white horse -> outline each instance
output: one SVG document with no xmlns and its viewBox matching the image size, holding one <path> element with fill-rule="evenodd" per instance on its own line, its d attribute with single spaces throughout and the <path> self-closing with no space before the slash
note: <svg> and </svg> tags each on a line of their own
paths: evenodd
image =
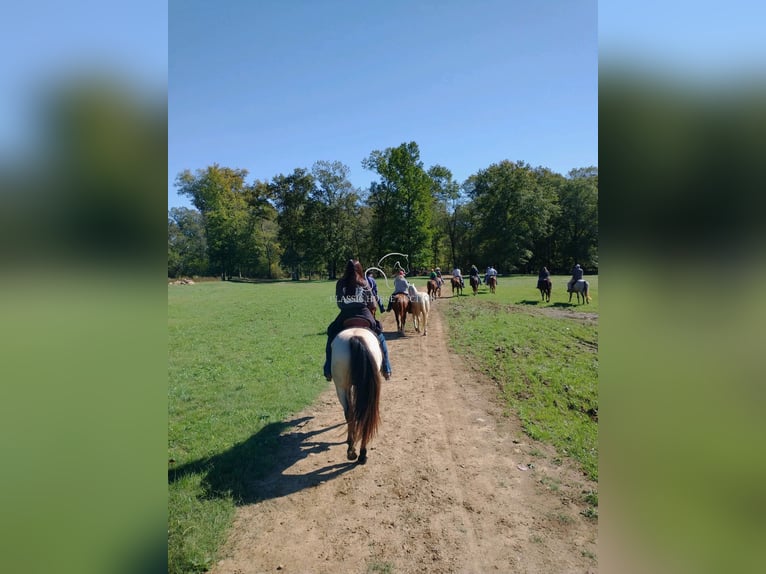
<svg viewBox="0 0 766 574">
<path fill-rule="evenodd" d="M 382 354 L 379 340 L 372 331 L 366 328 L 350 328 L 340 332 L 333 341 L 331 366 L 332 378 L 335 384 L 337 396 L 343 408 L 348 427 L 347 442 L 347 458 L 354 461 L 357 457 L 354 445 L 357 440 L 361 442 L 358 463 L 365 464 L 367 459 L 367 443 L 375 436 L 379 422 L 379 402 L 380 398 Z"/>
<path fill-rule="evenodd" d="M 428 316 L 430 312 L 430 305 L 431 297 L 428 293 L 420 292 L 411 283 L 408 287 L 408 292 L 410 299 L 410 312 L 412 315 L 416 332 L 420 332 L 420 327 L 422 324 L 423 336 L 427 335 L 427 326 Z"/>
<path fill-rule="evenodd" d="M 573 284 L 569 290 L 569 301 L 571 304 L 572 298 L 572 293 L 576 293 L 578 305 L 582 297 L 582 303 L 588 303 L 592 300 L 589 294 L 589 284 L 585 279 L 580 279 Z"/>
</svg>

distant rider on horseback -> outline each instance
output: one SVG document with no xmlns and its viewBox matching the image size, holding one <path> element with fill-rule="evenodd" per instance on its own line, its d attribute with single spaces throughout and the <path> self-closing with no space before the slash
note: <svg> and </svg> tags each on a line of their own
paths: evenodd
<svg viewBox="0 0 766 574">
<path fill-rule="evenodd" d="M 567 291 L 572 292 L 574 284 L 578 281 L 583 280 L 583 270 L 578 262 L 574 267 L 572 271 L 572 277 L 567 285 Z"/>
<path fill-rule="evenodd" d="M 478 281 L 478 285 L 482 284 L 481 278 L 478 270 L 476 266 L 472 265 L 468 275 L 471 277 L 476 277 Z"/>
<path fill-rule="evenodd" d="M 456 277 L 460 280 L 461 288 L 464 288 L 464 281 L 460 268 L 456 267 L 455 267 L 452 272 L 453 277 Z"/>
<path fill-rule="evenodd" d="M 546 280 L 550 280 L 550 273 L 547 268 L 548 267 L 543 266 L 540 271 L 538 275 L 538 281 L 537 288 L 540 289 L 544 288 L 544 283 Z"/>
<path fill-rule="evenodd" d="M 394 295 L 401 293 L 406 293 L 409 299 L 408 290 L 408 286 L 409 284 L 405 278 L 405 271 L 402 269 L 400 269 L 394 281 L 394 291 L 389 299 L 389 303 L 387 309 L 390 312 L 392 309 L 392 304 Z"/>
<path fill-rule="evenodd" d="M 489 281 L 489 278 L 494 276 L 496 281 L 497 279 L 497 271 L 491 264 L 488 269 L 486 274 L 485 281 L 488 285 Z"/>
</svg>

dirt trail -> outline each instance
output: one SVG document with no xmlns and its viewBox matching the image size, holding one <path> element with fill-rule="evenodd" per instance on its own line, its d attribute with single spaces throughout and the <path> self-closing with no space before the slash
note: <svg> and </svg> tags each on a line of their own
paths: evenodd
<svg viewBox="0 0 766 574">
<path fill-rule="evenodd" d="M 597 523 L 579 513 L 586 508 L 582 492 L 596 488 L 572 464 L 553 464 L 556 454 L 551 448 L 528 439 L 514 417 L 504 417 L 492 383 L 467 369 L 447 345 L 446 327 L 439 307 L 450 303 L 444 298 L 433 303 L 427 337 L 416 335 L 408 316 L 406 337 L 398 337 L 393 316 L 387 312 L 383 318 L 394 375 L 382 388 L 381 429 L 369 448 L 369 461 L 364 467 L 345 460 L 345 424 L 332 382 L 316 404 L 296 416 L 297 424 L 281 437 L 278 471 L 258 485 L 266 500 L 239 508 L 232 531 L 212 574 L 237 574 L 271 572 L 321 573 L 412 572 L 472 572 L 577 573 L 596 572 Z"/>
</svg>

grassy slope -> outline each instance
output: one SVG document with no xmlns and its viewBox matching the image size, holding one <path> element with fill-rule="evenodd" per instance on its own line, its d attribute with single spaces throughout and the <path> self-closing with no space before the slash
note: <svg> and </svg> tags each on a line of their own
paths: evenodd
<svg viewBox="0 0 766 574">
<path fill-rule="evenodd" d="M 569 305 L 565 289 L 566 277 L 553 277 L 554 289 L 551 303 L 541 303 L 535 277 L 500 278 L 496 295 L 492 295 L 482 286 L 478 296 L 468 295 L 450 300 L 444 307 L 450 326 L 451 347 L 466 357 L 475 368 L 487 374 L 496 382 L 509 409 L 518 413 L 526 431 L 532 437 L 554 445 L 562 455 L 573 457 L 581 463 L 584 471 L 593 479 L 598 479 L 598 387 L 597 326 L 566 317 L 535 312 L 538 308 L 561 308 L 577 313 L 582 312 L 593 313 L 598 311 L 598 277 L 588 277 L 593 301 L 587 305 Z"/>
</svg>

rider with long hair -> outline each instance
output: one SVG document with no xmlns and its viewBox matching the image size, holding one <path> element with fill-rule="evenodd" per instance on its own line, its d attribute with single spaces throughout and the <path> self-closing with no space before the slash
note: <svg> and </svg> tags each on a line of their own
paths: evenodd
<svg viewBox="0 0 766 574">
<path fill-rule="evenodd" d="M 472 277 L 476 277 L 480 286 L 482 282 L 480 275 L 476 265 L 471 265 L 470 271 L 469 272 L 469 276 Z"/>
<path fill-rule="evenodd" d="M 383 336 L 381 323 L 375 319 L 372 314 L 376 304 L 375 298 L 359 261 L 350 259 L 347 263 L 344 275 L 336 284 L 335 300 L 340 312 L 336 318 L 327 328 L 326 359 L 323 369 L 323 373 L 327 380 L 331 380 L 331 369 L 332 341 L 344 328 L 344 323 L 347 319 L 356 318 L 364 319 L 371 330 L 375 332 L 380 342 L 383 358 L 382 372 L 387 381 L 391 375 L 391 369 L 385 337 Z"/>
</svg>

